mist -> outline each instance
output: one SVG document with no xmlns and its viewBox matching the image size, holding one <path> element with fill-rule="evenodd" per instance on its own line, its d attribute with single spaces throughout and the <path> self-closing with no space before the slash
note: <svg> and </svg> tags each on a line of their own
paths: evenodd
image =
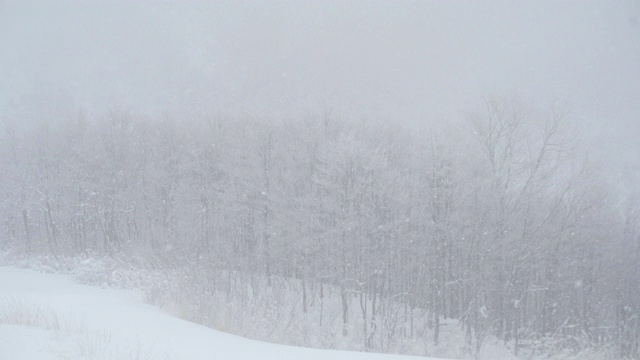
<svg viewBox="0 0 640 360">
<path fill-rule="evenodd" d="M 324 299 L 323 285 L 346 303 L 348 291 L 360 294 L 364 323 L 363 338 L 348 338 L 349 349 L 386 352 L 404 351 L 373 341 L 376 302 L 393 291 L 420 296 L 387 305 L 426 309 L 425 325 L 451 318 L 464 324 L 483 291 L 507 279 L 509 262 L 487 249 L 491 267 L 479 261 L 456 273 L 421 267 L 422 258 L 442 257 L 461 265 L 470 258 L 446 249 L 488 237 L 486 249 L 512 247 L 511 260 L 524 256 L 533 275 L 514 282 L 506 292 L 476 309 L 473 338 L 477 357 L 486 333 L 518 344 L 519 301 L 544 323 L 528 319 L 526 335 L 537 341 L 549 334 L 553 319 L 543 300 L 521 300 L 524 295 L 541 289 L 540 278 L 558 286 L 553 300 L 572 298 L 576 304 L 558 311 L 571 319 L 583 310 L 578 328 L 613 323 L 619 308 L 640 309 L 640 303 L 615 303 L 616 292 L 605 283 L 624 278 L 625 298 L 635 298 L 638 269 L 623 247 L 638 241 L 639 226 L 629 230 L 639 214 L 640 173 L 640 2 L 636 1 L 128 1 L 34 1 L 0 0 L 0 140 L 3 197 L 0 206 L 4 230 L 0 247 L 13 255 L 98 253 L 108 258 L 142 258 L 167 272 L 184 263 L 185 277 L 201 273 L 214 284 L 233 272 L 241 275 L 225 295 L 244 301 L 251 296 L 239 292 L 248 284 L 272 288 L 272 278 L 300 281 L 306 305 L 307 287 L 314 285 L 311 299 Z M 364 239 L 394 239 L 407 254 L 407 264 L 390 270 L 400 285 L 365 289 L 344 282 L 368 272 L 378 278 L 395 248 L 368 244 Z M 339 260 L 335 252 L 312 247 L 323 238 L 334 248 L 355 254 L 371 245 L 372 260 Z M 441 292 L 412 278 L 416 274 L 455 284 L 464 279 L 464 294 Z M 587 256 L 592 269 L 554 269 L 571 280 L 548 277 L 550 263 L 578 264 Z M 323 328 L 327 337 L 356 333 L 347 327 L 349 311 L 343 308 L 343 329 Z M 439 306 L 460 297 L 460 309 L 443 315 Z M 463 278 L 483 266 L 484 279 Z M 390 201 L 383 206 L 367 197 L 374 193 Z M 634 350 L 621 350 L 621 356 L 638 356 L 638 338 Z M 344 175 L 351 192 L 339 187 L 336 178 Z M 517 239 L 506 238 L 507 229 L 523 234 Z M 311 346 L 335 348 L 341 346 L 329 341 Z M 370 290 L 373 307 L 366 311 L 366 292 Z M 342 278 L 330 272 L 342 261 Z M 275 341 L 257 329 L 254 338 Z M 432 347 L 414 354 L 439 355 Z M 588 280 L 594 292 L 579 293 Z M 583 297 L 592 301 L 582 308 L 576 303 Z M 287 343 L 308 346 L 301 337 Z M 214 305 L 234 312 L 227 302 Z M 610 297 L 600 303 L 599 291 Z M 433 199 L 448 198 L 446 206 Z M 427 237 L 429 247 L 418 246 Z"/>
<path fill-rule="evenodd" d="M 61 97 L 74 106 L 96 113 L 115 108 L 156 116 L 167 113 L 194 114 L 216 111 L 245 112 L 265 115 L 296 114 L 330 108 L 347 117 L 376 118 L 414 126 L 455 120 L 487 96 L 516 95 L 541 104 L 566 103 L 573 117 L 583 123 L 605 147 L 626 161 L 634 162 L 640 130 L 640 6 L 637 1 L 617 1 L 612 4 L 599 1 L 575 2 L 538 1 L 524 2 L 496 1 L 477 3 L 422 1 L 390 1 L 264 2 L 170 2 L 80 1 L 42 2 L 6 0 L 0 3 L 0 110 L 5 114 L 22 106 L 38 113 L 29 102 L 45 104 Z"/>
<path fill-rule="evenodd" d="M 571 105 L 575 115 L 596 123 L 612 122 L 619 126 L 633 126 L 639 114 L 638 85 L 640 81 L 639 6 L 637 2 L 510 2 L 461 3 L 457 2 L 290 2 L 55 2 L 3 1 L 0 13 L 0 34 L 3 108 L 9 101 L 46 86 L 63 93 L 76 104 L 92 110 L 119 107 L 142 113 L 218 108 L 277 113 L 313 109 L 325 104 L 356 116 L 376 116 L 416 124 L 427 121 L 443 121 L 458 114 L 470 102 L 488 95 L 515 93 L 544 102 L 562 101 Z"/>
</svg>

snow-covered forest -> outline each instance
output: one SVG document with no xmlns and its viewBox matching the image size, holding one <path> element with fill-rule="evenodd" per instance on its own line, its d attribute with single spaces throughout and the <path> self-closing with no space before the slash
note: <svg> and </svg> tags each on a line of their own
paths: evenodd
<svg viewBox="0 0 640 360">
<path fill-rule="evenodd" d="M 639 158 L 619 156 L 595 134 L 597 130 L 576 105 L 512 91 L 504 95 L 476 94 L 470 102 L 458 101 L 455 111 L 421 127 L 405 123 L 390 112 L 359 114 L 326 97 L 309 107 L 271 111 L 246 105 L 242 110 L 217 105 L 212 111 L 176 106 L 150 112 L 130 106 L 89 107 L 64 88 L 35 85 L 26 93 L 0 102 L 0 250 L 2 263 L 24 263 L 84 274 L 86 282 L 144 289 L 146 300 L 188 320 L 255 339 L 301 346 L 461 358 L 481 357 L 487 346 L 504 349 L 504 356 L 527 358 L 538 356 L 640 359 L 640 199 L 635 188 L 622 185 L 614 171 Z M 373 103 L 394 102 L 387 97 Z"/>
<path fill-rule="evenodd" d="M 495 100 L 468 116 L 464 126 L 411 136 L 382 124 L 340 122 L 327 114 L 291 120 L 216 117 L 199 120 L 140 120 L 115 112 L 93 120 L 79 116 L 6 132 L 2 142 L 2 191 L 3 247 L 17 252 L 61 256 L 98 254 L 143 261 L 154 268 L 183 271 L 190 292 L 201 292 L 200 302 L 217 291 L 243 305 L 282 281 L 299 297 L 293 302 L 284 302 L 281 306 L 297 306 L 304 316 L 311 306 L 322 307 L 323 292 L 330 288 L 341 298 L 341 335 L 361 331 L 364 349 L 386 351 L 397 340 L 419 336 L 413 317 L 427 312 L 432 342 L 437 345 L 441 325 L 455 319 L 465 334 L 468 345 L 478 350 L 487 334 L 514 344 L 514 352 L 525 343 L 553 341 L 554 349 L 616 344 L 624 356 L 637 356 L 640 246 L 638 204 L 617 204 L 601 173 L 589 162 L 564 115 L 556 109 L 532 110 L 513 100 Z M 314 320 L 319 328 L 328 322 L 320 311 Z M 359 309 L 360 326 L 353 326 L 355 314 L 349 308 Z M 270 304 L 279 312 L 295 311 Z"/>
</svg>

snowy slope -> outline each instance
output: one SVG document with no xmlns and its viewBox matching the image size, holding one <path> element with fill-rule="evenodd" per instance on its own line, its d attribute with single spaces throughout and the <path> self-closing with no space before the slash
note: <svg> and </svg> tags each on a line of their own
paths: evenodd
<svg viewBox="0 0 640 360">
<path fill-rule="evenodd" d="M 154 307 L 143 303 L 140 294 L 134 291 L 108 289 L 79 285 L 66 276 L 39 273 L 34 271 L 9 267 L 0 267 L 0 360 L 96 359 L 278 359 L 395 360 L 416 358 L 404 356 L 311 349 L 263 343 L 224 333 L 191 323 L 166 314 Z"/>
</svg>

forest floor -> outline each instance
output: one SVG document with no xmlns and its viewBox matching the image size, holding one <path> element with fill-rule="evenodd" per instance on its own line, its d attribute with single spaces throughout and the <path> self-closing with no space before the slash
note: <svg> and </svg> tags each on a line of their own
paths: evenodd
<svg viewBox="0 0 640 360">
<path fill-rule="evenodd" d="M 225 333 L 192 323 L 164 313 L 159 308 L 144 303 L 141 292 L 133 290 L 121 290 L 82 285 L 75 283 L 69 275 L 47 274 L 20 268 L 6 266 L 0 268 L 0 358 L 16 360 L 83 359 L 105 360 L 150 359 L 168 360 L 173 359 L 284 359 L 388 360 L 415 359 L 407 356 L 313 349 L 264 343 Z"/>
</svg>

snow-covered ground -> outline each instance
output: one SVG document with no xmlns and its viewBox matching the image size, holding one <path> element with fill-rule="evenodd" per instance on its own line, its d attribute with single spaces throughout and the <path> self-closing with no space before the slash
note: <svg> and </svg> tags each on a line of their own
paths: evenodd
<svg viewBox="0 0 640 360">
<path fill-rule="evenodd" d="M 109 289 L 80 285 L 72 281 L 68 276 L 42 273 L 11 267 L 0 267 L 0 360 L 97 359 L 157 359 L 161 360 L 180 359 L 284 359 L 389 360 L 412 359 L 416 357 L 311 349 L 278 345 L 249 340 L 188 322 L 164 313 L 154 306 L 143 303 L 141 296 L 137 291 Z"/>
</svg>

